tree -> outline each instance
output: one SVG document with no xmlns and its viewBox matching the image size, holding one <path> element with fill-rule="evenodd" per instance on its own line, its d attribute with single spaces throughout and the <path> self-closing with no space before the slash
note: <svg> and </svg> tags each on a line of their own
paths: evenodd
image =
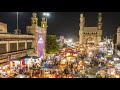
<svg viewBox="0 0 120 90">
<path fill-rule="evenodd" d="M 67 46 L 68 45 L 64 43 L 62 47 L 62 48 L 66 48 Z"/>
<path fill-rule="evenodd" d="M 58 53 L 60 47 L 58 42 L 57 41 L 57 37 L 54 35 L 48 35 L 46 38 L 46 53 L 49 54 L 53 54 Z"/>
</svg>

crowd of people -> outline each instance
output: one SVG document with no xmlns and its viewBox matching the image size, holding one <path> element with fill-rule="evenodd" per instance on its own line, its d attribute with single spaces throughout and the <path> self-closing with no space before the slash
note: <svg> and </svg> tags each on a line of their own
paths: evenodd
<svg viewBox="0 0 120 90">
<path fill-rule="evenodd" d="M 94 47 L 96 46 L 91 46 L 90 49 L 85 47 L 83 50 L 74 51 L 74 49 L 72 52 L 70 51 L 65 52 L 61 51 L 58 53 L 53 55 L 49 55 L 44 58 L 45 59 L 41 58 L 41 61 L 38 63 L 33 63 L 32 66 L 27 67 L 29 66 L 25 65 L 27 66 L 16 66 L 13 68 L 12 68 L 14 72 L 14 76 L 10 78 L 89 78 L 89 74 L 94 75 L 96 79 L 97 78 L 108 78 L 110 77 L 105 70 L 107 70 L 109 63 L 110 63 L 109 60 L 108 60 L 104 58 L 100 58 L 105 56 L 105 54 L 101 54 L 97 48 Z M 3 75 L 0 77 L 5 78 L 7 76 L 7 73 Z M 66 58 L 68 57 L 67 53 L 69 53 L 69 56 L 74 56 L 71 58 Z M 102 69 L 102 73 L 101 75 L 101 71 Z M 73 55 L 76 54 L 76 56 Z"/>
</svg>

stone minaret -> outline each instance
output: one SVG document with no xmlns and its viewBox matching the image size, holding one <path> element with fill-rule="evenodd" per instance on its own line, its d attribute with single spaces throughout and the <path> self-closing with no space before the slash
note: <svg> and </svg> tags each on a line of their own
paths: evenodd
<svg viewBox="0 0 120 90">
<path fill-rule="evenodd" d="M 101 41 L 102 37 L 102 13 L 98 13 L 98 38 L 97 36 L 98 42 L 96 43 L 99 43 Z"/>
<path fill-rule="evenodd" d="M 32 13 L 31 22 L 31 26 L 27 26 L 27 34 L 36 35 L 36 30 L 38 26 L 38 20 L 37 15 L 34 11 L 34 13 Z M 34 30 L 33 31 L 33 29 L 34 29 Z"/>
<path fill-rule="evenodd" d="M 42 36 L 44 40 L 44 46 L 43 53 L 45 57 L 46 51 L 46 40 L 47 28 L 47 23 L 45 17 L 43 17 L 41 23 Z"/>
<path fill-rule="evenodd" d="M 82 12 L 80 15 L 80 26 L 79 24 L 80 28 L 79 35 L 79 41 L 81 45 L 83 42 L 83 36 L 84 32 L 83 34 L 84 30 L 85 18 Z"/>
<path fill-rule="evenodd" d="M 27 34 L 33 35 L 35 37 L 32 44 L 32 48 L 34 48 L 35 53 L 37 56 L 37 44 L 36 40 L 37 42 L 36 31 L 41 29 L 38 27 L 38 22 L 37 13 L 33 12 L 35 13 L 32 13 L 31 22 L 31 26 L 27 26 L 26 28 L 27 30 Z"/>
<path fill-rule="evenodd" d="M 117 45 L 120 45 L 120 27 L 118 27 L 117 32 Z"/>
<path fill-rule="evenodd" d="M 38 24 L 38 20 L 37 15 L 34 11 L 34 13 L 32 13 L 31 22 L 32 26 L 37 26 Z"/>
<path fill-rule="evenodd" d="M 47 23 L 45 19 L 45 17 L 43 17 L 41 23 L 41 28 L 45 28 L 46 30 L 47 26 Z"/>
</svg>

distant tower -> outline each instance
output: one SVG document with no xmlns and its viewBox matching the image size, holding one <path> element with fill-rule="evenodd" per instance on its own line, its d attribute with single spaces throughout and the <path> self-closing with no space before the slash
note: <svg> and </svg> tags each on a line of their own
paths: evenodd
<svg viewBox="0 0 120 90">
<path fill-rule="evenodd" d="M 45 28 L 46 30 L 47 26 L 47 23 L 45 19 L 45 17 L 43 17 L 41 23 L 41 28 Z"/>
<path fill-rule="evenodd" d="M 38 21 L 37 14 L 36 13 L 32 13 L 31 23 L 33 26 L 37 26 L 38 25 Z"/>
<path fill-rule="evenodd" d="M 117 32 L 117 45 L 120 45 L 120 27 L 118 27 Z"/>
<path fill-rule="evenodd" d="M 98 44 L 102 39 L 102 13 L 98 13 L 98 35 L 97 40 L 98 38 Z"/>
<path fill-rule="evenodd" d="M 85 18 L 82 12 L 80 15 L 80 26 L 79 24 L 80 28 L 79 34 L 80 36 L 80 38 L 79 41 L 81 45 L 83 41 L 84 27 L 85 23 Z"/>
<path fill-rule="evenodd" d="M 38 20 L 37 15 L 34 11 L 34 13 L 32 13 L 31 22 L 31 26 L 27 26 L 27 34 L 36 35 L 36 30 L 38 26 Z"/>
<path fill-rule="evenodd" d="M 31 26 L 27 26 L 27 32 L 28 34 L 32 34 L 34 36 L 34 40 L 33 41 L 32 46 L 34 49 L 36 56 L 41 57 L 45 55 L 45 49 L 46 35 L 47 29 L 46 31 L 47 24 L 44 17 L 43 17 L 41 22 L 41 26 L 38 26 L 38 21 L 37 14 L 36 13 L 32 13 L 31 24 Z"/>
<path fill-rule="evenodd" d="M 43 53 L 45 57 L 46 52 L 46 48 L 45 50 L 46 44 L 45 45 L 46 40 L 47 28 L 47 23 L 45 17 L 42 17 L 41 25 L 42 35 L 44 42 L 44 47 L 43 51 L 45 53 Z"/>
<path fill-rule="evenodd" d="M 34 13 L 32 13 L 31 22 L 31 26 L 27 26 L 26 28 L 27 30 L 27 34 L 34 35 L 35 36 L 35 40 L 34 38 L 32 45 L 32 49 L 33 47 L 36 55 L 37 53 L 37 44 L 36 40 L 37 42 L 36 31 L 41 29 L 38 27 L 38 20 L 37 15 L 34 11 Z"/>
</svg>

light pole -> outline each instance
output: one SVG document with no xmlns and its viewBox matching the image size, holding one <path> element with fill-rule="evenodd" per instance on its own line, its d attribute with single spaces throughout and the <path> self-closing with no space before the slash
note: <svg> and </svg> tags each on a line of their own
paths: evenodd
<svg viewBox="0 0 120 90">
<path fill-rule="evenodd" d="M 19 12 L 17 12 L 17 32 L 19 28 L 18 25 L 19 21 L 18 23 L 18 16 Z"/>
<path fill-rule="evenodd" d="M 16 24 L 17 28 L 15 30 L 15 34 L 21 34 L 21 30 L 19 28 L 19 12 L 16 12 L 16 20 L 17 26 Z"/>
</svg>

